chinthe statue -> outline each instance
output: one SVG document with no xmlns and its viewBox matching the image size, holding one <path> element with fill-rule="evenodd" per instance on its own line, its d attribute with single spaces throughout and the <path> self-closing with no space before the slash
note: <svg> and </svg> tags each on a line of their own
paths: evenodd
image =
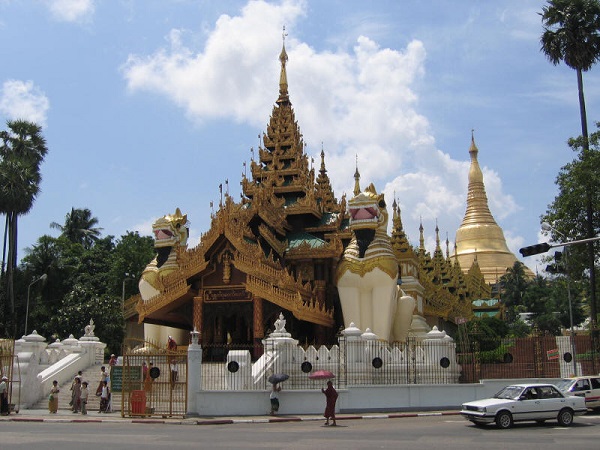
<svg viewBox="0 0 600 450">
<path fill-rule="evenodd" d="M 379 338 L 391 341 L 405 341 L 409 330 L 415 305 L 414 298 L 404 294 L 398 285 L 398 261 L 392 249 L 390 237 L 387 233 L 388 214 L 383 194 L 377 194 L 374 184 L 370 184 L 364 191 L 359 193 L 347 203 L 350 217 L 349 226 L 354 236 L 345 250 L 336 273 L 337 284 L 345 326 L 349 327 L 352 322 L 361 330 L 371 329 Z"/>
</svg>

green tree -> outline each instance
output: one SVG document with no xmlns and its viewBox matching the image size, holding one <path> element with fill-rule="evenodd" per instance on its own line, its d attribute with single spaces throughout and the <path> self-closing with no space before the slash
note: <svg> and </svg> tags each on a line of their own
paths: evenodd
<svg viewBox="0 0 600 450">
<path fill-rule="evenodd" d="M 467 323 L 467 329 L 471 341 L 478 344 L 479 350 L 484 351 L 488 351 L 496 349 L 501 343 L 501 339 L 507 336 L 509 331 L 509 328 L 506 322 L 494 317 L 483 317 L 478 319 L 472 320 Z"/>
<path fill-rule="evenodd" d="M 523 305 L 523 296 L 527 288 L 529 281 L 525 273 L 524 266 L 521 262 L 516 261 L 512 267 L 507 269 L 506 273 L 500 278 L 501 291 L 501 295 L 500 299 L 505 307 L 505 311 L 506 321 L 510 324 L 516 321 L 520 312 L 524 312 Z"/>
<path fill-rule="evenodd" d="M 533 327 L 540 332 L 555 335 L 560 334 L 560 322 L 557 316 L 556 305 L 550 301 L 551 297 L 551 289 L 550 284 L 546 278 L 538 275 L 528 285 L 523 296 L 523 303 L 526 311 L 531 314 L 528 320 L 532 323 Z"/>
<path fill-rule="evenodd" d="M 588 235 L 587 218 L 587 194 L 592 193 L 591 200 L 592 208 L 595 212 L 592 218 L 592 228 L 594 236 L 600 232 L 600 182 L 600 174 L 597 168 L 600 167 L 600 130 L 590 134 L 589 142 L 590 146 L 586 153 L 583 147 L 583 138 L 570 139 L 569 144 L 572 149 L 577 152 L 577 157 L 571 162 L 561 168 L 556 180 L 558 188 L 558 193 L 554 200 L 548 207 L 546 213 L 541 220 L 552 224 L 553 230 L 550 237 L 557 242 L 585 239 Z M 592 327 L 597 321 L 597 314 L 593 294 L 597 289 L 597 282 L 589 268 L 588 245 L 573 245 L 568 247 L 568 263 L 566 267 L 568 276 L 576 282 L 582 282 L 589 286 L 586 297 L 589 304 L 590 317 Z M 600 243 L 590 243 L 593 251 L 594 260 L 598 260 L 600 256 Z"/>
<path fill-rule="evenodd" d="M 541 15 L 544 30 L 541 39 L 541 49 L 554 66 L 562 62 L 576 71 L 580 109 L 580 115 L 583 144 L 583 159 L 587 160 L 589 148 L 587 121 L 582 72 L 588 71 L 600 58 L 600 2 L 596 0 L 549 0 L 547 6 L 543 7 Z M 595 252 L 593 243 L 588 243 L 587 248 L 587 256 L 590 281 L 590 302 L 591 324 L 592 329 L 595 334 L 597 321 Z M 583 184 L 585 192 L 585 222 L 588 239 L 595 236 L 594 225 L 594 216 L 598 210 L 593 207 L 594 192 L 598 188 L 586 179 Z"/>
<path fill-rule="evenodd" d="M 7 121 L 8 130 L 0 131 L 1 142 L 0 147 L 0 212 L 6 215 L 6 234 L 8 242 L 8 256 L 6 262 L 6 299 L 10 306 L 10 311 L 13 323 L 11 333 L 14 337 L 16 331 L 15 303 L 14 284 L 14 272 L 17 265 L 18 231 L 18 217 L 30 211 L 39 192 L 41 180 L 40 166 L 47 152 L 46 142 L 43 136 L 41 127 L 34 123 L 22 120 Z"/>
<path fill-rule="evenodd" d="M 85 248 L 90 248 L 100 237 L 102 228 L 95 227 L 98 223 L 98 219 L 93 216 L 90 210 L 86 208 L 80 209 L 72 208 L 71 212 L 66 214 L 64 225 L 61 225 L 56 222 L 50 224 L 51 228 L 55 228 L 61 230 L 61 236 L 63 236 L 72 242 L 81 244 Z"/>
<path fill-rule="evenodd" d="M 135 294 L 139 293 L 137 282 L 147 264 L 153 259 L 155 254 L 154 243 L 154 239 L 149 236 L 140 236 L 138 232 L 133 232 L 127 231 L 117 242 L 114 250 L 111 255 L 109 278 L 113 294 L 120 292 L 123 296 L 123 288 L 126 299 Z"/>
<path fill-rule="evenodd" d="M 72 264 L 73 260 L 78 258 L 83 250 L 80 246 L 76 246 L 63 237 L 55 238 L 48 235 L 42 235 L 33 246 L 25 250 L 26 255 L 22 258 L 20 267 L 27 280 L 32 280 L 46 274 L 47 278 L 45 283 L 38 290 L 40 294 L 40 301 L 36 301 L 32 296 L 29 311 L 29 331 L 36 329 L 40 335 L 51 335 L 56 333 L 50 327 L 51 319 L 61 305 L 64 297 L 70 290 L 72 286 L 72 277 L 77 266 Z M 23 317 L 26 311 L 25 305 L 21 304 L 19 317 Z M 23 324 L 24 320 L 20 319 L 18 323 Z"/>
</svg>

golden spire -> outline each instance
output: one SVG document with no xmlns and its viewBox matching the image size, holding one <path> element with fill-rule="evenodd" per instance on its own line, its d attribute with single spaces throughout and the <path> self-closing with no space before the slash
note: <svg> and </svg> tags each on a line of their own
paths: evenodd
<svg viewBox="0 0 600 450">
<path fill-rule="evenodd" d="M 478 149 L 475 143 L 472 130 L 472 139 L 469 151 L 471 162 L 468 181 L 467 209 L 463 220 L 461 226 L 471 224 L 481 224 L 485 223 L 498 226 L 497 225 L 488 207 L 488 201 L 485 189 L 482 172 L 478 163 Z"/>
<path fill-rule="evenodd" d="M 281 63 L 281 67 L 279 89 L 279 98 L 277 101 L 277 103 L 289 100 L 288 86 L 286 68 L 286 64 L 288 60 L 288 56 L 285 47 L 285 37 L 288 35 L 285 32 L 285 27 L 284 25 L 282 36 L 283 41 L 282 50 L 280 54 L 279 59 Z"/>
<path fill-rule="evenodd" d="M 494 219 L 489 209 L 482 172 L 478 162 L 478 149 L 475 143 L 473 132 L 469 152 L 471 160 L 468 179 L 468 188 L 466 212 L 462 222 L 456 234 L 455 244 L 456 248 L 455 253 L 462 269 L 467 272 L 474 263 L 478 264 L 487 283 L 494 283 L 496 279 L 496 273 L 505 273 L 506 269 L 512 266 L 517 259 L 508 248 L 503 232 Z"/>
<path fill-rule="evenodd" d="M 359 195 L 361 191 L 359 182 L 360 178 L 360 175 L 358 169 L 358 157 L 356 154 L 356 168 L 354 176 L 355 182 L 354 190 L 353 192 L 354 196 L 355 196 Z"/>
</svg>

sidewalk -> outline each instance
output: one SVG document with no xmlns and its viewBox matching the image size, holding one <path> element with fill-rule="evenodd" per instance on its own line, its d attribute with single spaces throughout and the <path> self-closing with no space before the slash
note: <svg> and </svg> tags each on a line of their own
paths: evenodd
<svg viewBox="0 0 600 450">
<path fill-rule="evenodd" d="M 310 415 L 254 416 L 222 417 L 191 417 L 187 418 L 177 417 L 170 418 L 150 417 L 133 418 L 129 417 L 121 417 L 120 412 L 106 413 L 100 413 L 96 411 L 90 412 L 86 415 L 75 414 L 68 410 L 59 410 L 57 414 L 51 414 L 46 410 L 32 409 L 12 413 L 8 416 L 0 416 L 0 422 L 6 421 L 25 422 L 58 422 L 81 423 L 102 423 L 106 422 L 119 423 L 161 424 L 184 425 L 215 425 L 261 423 L 278 423 L 308 421 L 322 421 L 326 419 L 320 414 Z M 452 411 L 403 412 L 393 413 L 337 414 L 336 421 L 367 419 L 398 419 L 412 417 L 421 417 L 455 415 L 459 415 L 459 410 Z"/>
</svg>

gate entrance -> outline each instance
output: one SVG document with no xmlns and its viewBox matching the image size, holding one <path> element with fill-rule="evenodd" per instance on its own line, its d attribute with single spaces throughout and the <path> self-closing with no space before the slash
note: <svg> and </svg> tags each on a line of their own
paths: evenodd
<svg viewBox="0 0 600 450">
<path fill-rule="evenodd" d="M 123 364 L 121 373 L 116 372 L 112 377 L 111 382 L 113 393 L 120 388 L 122 394 L 121 401 L 121 417 L 144 417 L 157 416 L 165 418 L 175 416 L 185 416 L 187 409 L 187 347 L 180 346 L 175 350 L 160 348 L 151 342 L 139 341 L 137 347 L 131 346 L 132 342 L 128 342 L 127 349 L 135 347 L 131 350 L 126 350 L 123 355 Z"/>
</svg>

